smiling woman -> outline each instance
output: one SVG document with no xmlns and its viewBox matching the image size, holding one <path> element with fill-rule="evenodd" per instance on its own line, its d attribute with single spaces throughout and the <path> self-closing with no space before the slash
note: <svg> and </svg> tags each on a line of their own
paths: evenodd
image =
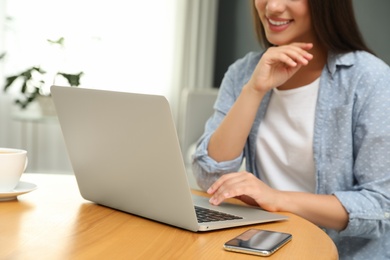
<svg viewBox="0 0 390 260">
<path fill-rule="evenodd" d="M 353 5 L 356 0 L 251 0 L 258 41 L 264 45 L 265 51 L 247 53 L 229 66 L 222 81 L 213 113 L 207 121 L 192 158 L 193 173 L 199 186 L 211 195 L 210 203 L 218 205 L 229 198 L 237 198 L 246 203 L 271 211 L 285 211 L 297 214 L 325 229 L 338 248 L 340 259 L 390 259 L 388 246 L 390 239 L 390 201 L 388 195 L 390 180 L 389 170 L 390 166 L 390 122 L 387 111 L 390 106 L 390 69 L 388 65 L 372 53 L 362 37 L 356 22 Z M 245 158 L 246 171 L 242 171 L 240 167 Z"/>
</svg>

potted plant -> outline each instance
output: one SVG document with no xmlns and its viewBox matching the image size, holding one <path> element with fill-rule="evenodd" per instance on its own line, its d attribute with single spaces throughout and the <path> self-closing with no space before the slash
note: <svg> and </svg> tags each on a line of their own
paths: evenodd
<svg viewBox="0 0 390 260">
<path fill-rule="evenodd" d="M 16 98 L 15 102 L 21 109 L 25 109 L 32 103 L 38 101 L 40 104 L 43 115 L 53 115 L 54 111 L 54 107 L 51 105 L 50 92 L 43 87 L 48 86 L 47 81 L 49 80 L 54 83 L 59 76 L 66 81 L 71 87 L 76 87 L 80 85 L 80 80 L 83 74 L 83 71 L 73 74 L 59 71 L 53 76 L 48 75 L 46 71 L 39 66 L 32 66 L 19 73 L 6 77 L 5 84 L 3 89 L 5 92 L 12 88 L 18 88 L 20 96 Z M 64 38 L 61 37 L 59 40 L 55 41 L 47 40 L 51 43 L 63 46 Z M 51 78 L 48 79 L 47 76 Z"/>
</svg>

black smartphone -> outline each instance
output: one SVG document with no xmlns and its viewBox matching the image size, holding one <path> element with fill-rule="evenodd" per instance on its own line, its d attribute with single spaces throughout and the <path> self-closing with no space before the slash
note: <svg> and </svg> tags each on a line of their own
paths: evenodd
<svg viewBox="0 0 390 260">
<path fill-rule="evenodd" d="M 236 237 L 230 240 L 224 244 L 224 249 L 228 251 L 232 251 L 236 252 L 245 253 L 263 256 L 270 256 L 280 248 L 287 243 L 292 240 L 292 235 L 287 233 L 255 229 L 250 229 Z"/>
</svg>

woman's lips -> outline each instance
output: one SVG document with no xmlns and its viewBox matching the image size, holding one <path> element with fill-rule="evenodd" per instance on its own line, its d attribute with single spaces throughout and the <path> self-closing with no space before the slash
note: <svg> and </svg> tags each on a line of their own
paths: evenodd
<svg viewBox="0 0 390 260">
<path fill-rule="evenodd" d="M 284 30 L 288 28 L 290 24 L 293 20 L 277 20 L 268 18 L 268 23 L 270 30 L 277 32 L 283 31 Z"/>
</svg>

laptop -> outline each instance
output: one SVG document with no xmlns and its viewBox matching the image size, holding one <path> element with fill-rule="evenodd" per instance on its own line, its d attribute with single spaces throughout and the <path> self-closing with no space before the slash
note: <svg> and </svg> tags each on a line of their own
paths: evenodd
<svg viewBox="0 0 390 260">
<path fill-rule="evenodd" d="M 80 193 L 83 198 L 97 204 L 194 232 L 220 229 L 275 221 L 286 220 L 286 216 L 268 212 L 255 207 L 225 203 L 216 207 L 210 204 L 207 197 L 193 195 L 190 188 L 174 122 L 169 103 L 165 97 L 157 95 L 140 94 L 81 88 L 52 86 L 51 91 L 68 154 L 77 182 Z M 217 211 L 222 212 L 222 216 L 214 217 L 198 222 L 197 215 L 202 208 L 213 213 Z M 227 215 L 230 220 L 219 220 Z"/>
</svg>

